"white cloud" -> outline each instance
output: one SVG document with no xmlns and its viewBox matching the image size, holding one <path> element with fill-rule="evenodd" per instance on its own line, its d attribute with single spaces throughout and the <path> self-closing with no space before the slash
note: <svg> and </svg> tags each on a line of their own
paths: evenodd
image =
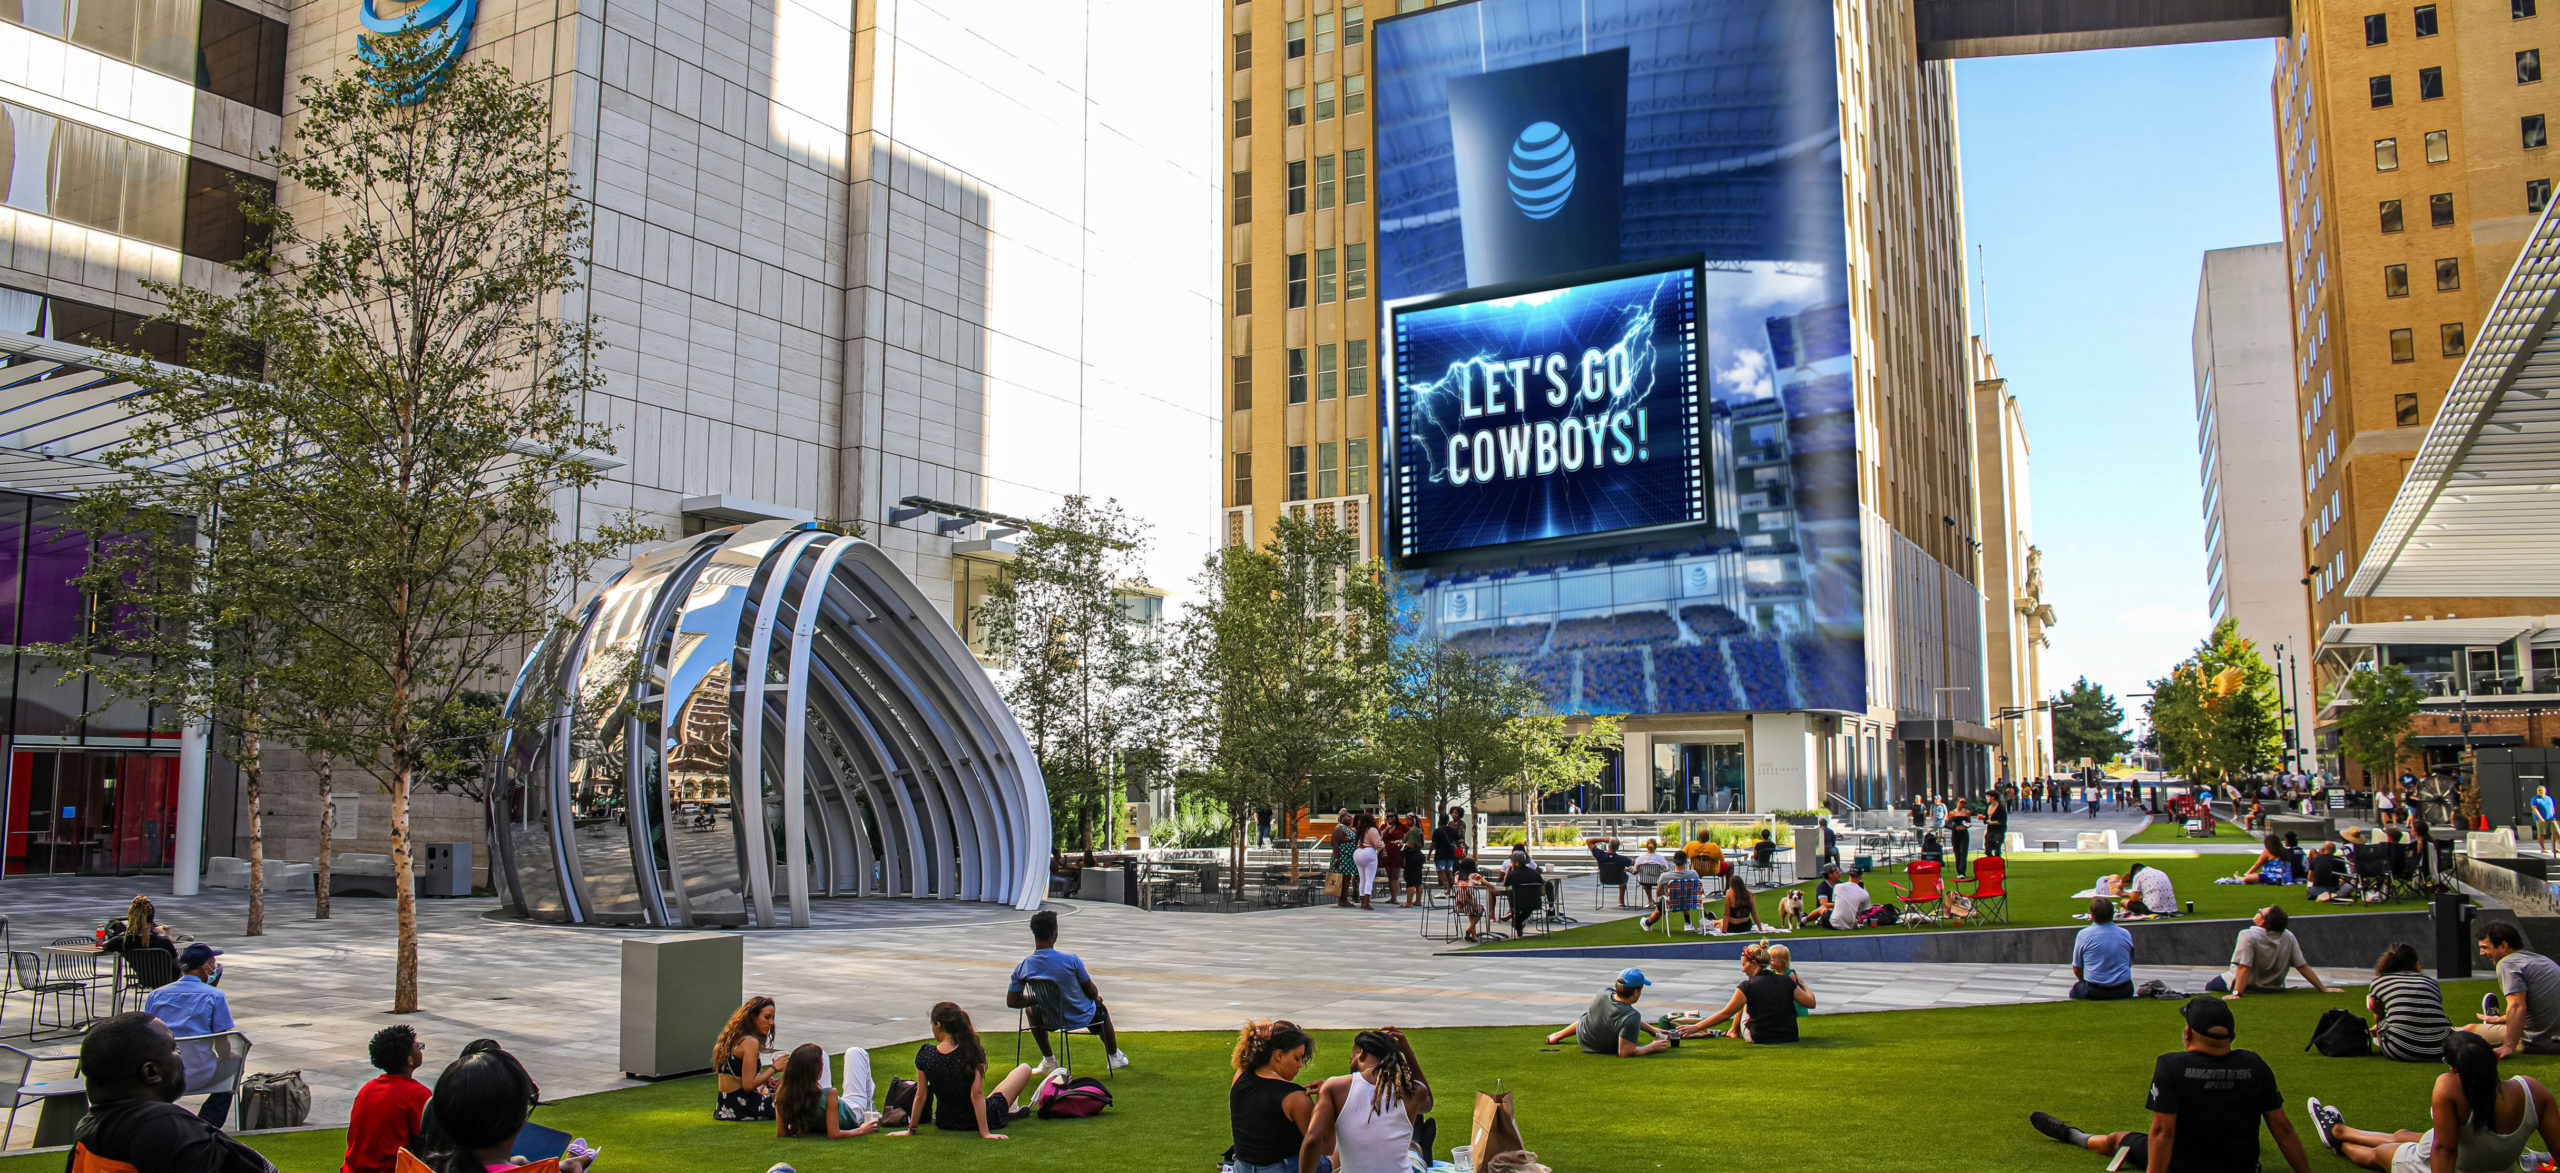
<svg viewBox="0 0 2560 1173">
<path fill-rule="evenodd" d="M 1717 373 L 1717 380 L 1726 389 L 1722 399 L 1739 400 L 1768 397 L 1774 393 L 1769 355 L 1761 349 L 1737 348 L 1729 365 Z"/>
<path fill-rule="evenodd" d="M 2119 613 L 2115 618 L 2117 625 L 2142 631 L 2170 634 L 2190 634 L 2199 639 L 2210 632 L 2210 614 L 2202 609 L 2164 604 L 2150 604 Z"/>
</svg>

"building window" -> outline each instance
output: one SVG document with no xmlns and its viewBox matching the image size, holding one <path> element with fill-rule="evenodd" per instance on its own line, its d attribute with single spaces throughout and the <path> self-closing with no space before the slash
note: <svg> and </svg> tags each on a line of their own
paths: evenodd
<svg viewBox="0 0 2560 1173">
<path fill-rule="evenodd" d="M 2536 16 L 2536 0 L 2511 0 L 2511 19 L 2520 20 Z"/>
<path fill-rule="evenodd" d="M 1252 498 L 1252 478 L 1251 453 L 1240 452 L 1233 455 L 1234 505 L 1250 505 Z"/>
<path fill-rule="evenodd" d="M 1288 468 L 1286 500 L 1293 501 L 1304 500 L 1307 496 L 1307 450 L 1305 445 L 1290 445 L 1287 451 Z"/>
<path fill-rule="evenodd" d="M 1346 368 L 1345 377 L 1348 384 L 1347 392 L 1349 396 L 1356 397 L 1365 395 L 1369 388 L 1369 372 L 1368 367 L 1369 341 L 1365 339 L 1351 339 L 1346 344 Z"/>
<path fill-rule="evenodd" d="M 1246 315 L 1252 313 L 1251 282 L 1252 267 L 1249 263 L 1236 265 L 1234 269 L 1234 312 L 1239 315 Z"/>
<path fill-rule="evenodd" d="M 1315 495 L 1320 498 L 1330 498 L 1338 495 L 1338 448 L 1335 442 L 1322 442 L 1317 445 L 1317 461 Z"/>
<path fill-rule="evenodd" d="M 1365 75 L 1354 74 L 1343 79 L 1342 113 L 1345 117 L 1363 113 L 1365 109 Z"/>
<path fill-rule="evenodd" d="M 1240 411 L 1249 409 L 1252 405 L 1251 368 L 1251 356 L 1231 356 L 1232 409 Z"/>
<path fill-rule="evenodd" d="M 2373 14 L 2363 18 L 2367 45 L 2380 45 L 2388 43 L 2387 16 L 2383 14 Z"/>
<path fill-rule="evenodd" d="M 1316 347 L 1316 397 L 1318 401 L 1329 401 L 1338 398 L 1338 344 L 1324 343 Z"/>
<path fill-rule="evenodd" d="M 1287 295 L 1288 309 L 1305 308 L 1307 301 L 1307 255 L 1303 252 L 1288 254 L 1288 288 Z"/>
<path fill-rule="evenodd" d="M 2380 231 L 2384 233 L 2397 233 L 2404 230 L 2401 200 L 2386 200 L 2379 203 L 2380 221 Z"/>
<path fill-rule="evenodd" d="M 1307 403 L 1307 351 L 1302 347 L 1287 350 L 1288 375 L 1287 390 L 1287 403 L 1294 405 Z"/>
<path fill-rule="evenodd" d="M 1251 178 L 1249 172 L 1235 172 L 1231 177 L 1231 209 L 1232 223 L 1239 225 L 1251 223 Z"/>
<path fill-rule="evenodd" d="M 2419 396 L 2413 393 L 2401 393 L 2394 396 L 2395 424 L 2402 427 L 2417 426 L 2420 421 Z"/>
<path fill-rule="evenodd" d="M 2375 108 L 2389 107 L 2393 104 L 2392 85 L 2391 77 L 2387 74 L 2374 76 L 2369 79 L 2370 105 Z"/>
<path fill-rule="evenodd" d="M 1304 213 L 1307 209 L 1307 164 L 1304 160 L 1285 163 L 1286 185 L 1286 204 L 1288 214 L 1294 215 Z"/>
<path fill-rule="evenodd" d="M 2547 178 L 2528 180 L 2525 187 L 2528 212 L 2538 214 L 2549 204 L 2551 192 L 2551 180 Z"/>
<path fill-rule="evenodd" d="M 2389 298 L 2405 297 L 2408 293 L 2407 266 L 2403 264 L 2384 265 L 2383 280 L 2385 296 Z"/>
<path fill-rule="evenodd" d="M 1251 133 L 1251 103 L 1249 99 L 1237 99 L 1232 102 L 1232 136 L 1239 138 L 1248 137 Z"/>
<path fill-rule="evenodd" d="M 2414 362 L 2414 350 L 2413 331 L 2404 328 L 2392 330 L 2389 335 L 2391 359 L 2394 363 Z"/>
<path fill-rule="evenodd" d="M 1335 207 L 1336 185 L 1336 158 L 1329 154 L 1315 159 L 1315 209 L 1325 210 Z"/>
<path fill-rule="evenodd" d="M 2377 171 L 2395 171 L 2399 165 L 2396 138 L 2383 138 L 2374 141 L 2374 164 Z M 1296 125 L 1294 112 L 1292 125 Z"/>
<path fill-rule="evenodd" d="M 2432 165 L 2449 161 L 2449 132 L 2442 130 L 2428 131 L 2424 136 L 2425 160 Z"/>
<path fill-rule="evenodd" d="M 2465 335 L 2463 323 L 2458 322 L 2441 324 L 2440 332 L 2441 353 L 2446 356 L 2456 356 L 2462 354 L 2465 348 Z"/>
<path fill-rule="evenodd" d="M 1313 117 L 1318 120 L 1331 119 L 1335 113 L 1336 84 L 1333 80 L 1315 82 L 1315 100 Z"/>
<path fill-rule="evenodd" d="M 1367 294 L 1366 285 L 1366 245 L 1363 241 L 1344 245 L 1344 299 L 1349 300 L 1364 298 Z"/>
<path fill-rule="evenodd" d="M 1316 303 L 1320 305 L 1331 304 L 1337 300 L 1337 258 L 1335 249 L 1318 249 L 1316 253 Z"/>
<path fill-rule="evenodd" d="M 24 4 L 0 7 L 0 19 L 271 113 L 282 113 L 287 26 L 222 0 L 158 4 L 91 0 L 85 3 Z"/>
<path fill-rule="evenodd" d="M 2414 36 L 2421 38 L 2432 36 L 2438 32 L 2436 7 L 2432 5 L 2420 5 L 2413 10 L 2413 20 Z"/>
<path fill-rule="evenodd" d="M 2519 84 L 2528 84 L 2541 81 L 2542 74 L 2538 49 L 2528 49 L 2515 53 L 2517 80 Z"/>
<path fill-rule="evenodd" d="M 198 23 L 198 39 L 191 77 L 173 74 L 207 91 L 270 113 L 282 113 L 286 73 L 287 25 L 222 0 L 202 0 Z M 77 13 L 83 26 L 91 18 L 90 5 L 80 5 Z M 133 5 L 138 14 L 147 6 Z"/>
<path fill-rule="evenodd" d="M 2444 97 L 2442 71 L 2440 67 L 2426 67 L 2419 70 L 2418 74 L 2419 88 L 2418 95 L 2421 101 L 2440 99 Z"/>
<path fill-rule="evenodd" d="M 1364 5 L 1351 5 L 1342 9 L 1343 31 L 1343 44 L 1347 47 L 1362 44 L 1365 39 Z"/>
<path fill-rule="evenodd" d="M 1344 204 L 1357 204 L 1365 201 L 1366 180 L 1365 169 L 1365 149 L 1346 150 L 1343 155 Z"/>
<path fill-rule="evenodd" d="M 1314 42 L 1313 51 L 1317 53 L 1327 53 L 1335 50 L 1335 15 L 1328 13 L 1314 16 Z"/>
<path fill-rule="evenodd" d="M 2440 228 L 2453 226 L 2455 219 L 2453 196 L 2449 193 L 2437 193 L 2429 197 L 2429 205 L 2431 226 Z"/>
<path fill-rule="evenodd" d="M 1286 22 L 1284 28 L 1285 54 L 1288 59 L 1295 60 L 1303 57 L 1307 54 L 1306 22 L 1302 19 Z"/>
<path fill-rule="evenodd" d="M 1345 480 L 1345 494 L 1355 496 L 1367 493 L 1369 489 L 1368 439 L 1364 438 L 1351 438 L 1346 443 Z"/>
<path fill-rule="evenodd" d="M 1287 126 L 1296 127 L 1304 125 L 1306 121 L 1306 95 L 1303 87 L 1287 89 L 1284 93 L 1285 121 Z"/>
<path fill-rule="evenodd" d="M 2547 131 L 2546 116 L 2541 114 L 2524 115 L 2520 121 L 2522 147 L 2526 149 L 2537 149 L 2547 145 Z"/>
<path fill-rule="evenodd" d="M 168 322 L 147 320 L 145 315 L 14 288 L 0 287 L 0 332 L 96 347 L 119 347 L 163 363 L 185 366 L 196 366 L 194 347 L 205 335 L 196 329 Z M 260 358 L 254 353 L 244 356 L 245 368 L 222 372 L 254 377 Z"/>
<path fill-rule="evenodd" d="M 2461 284 L 2458 258 L 2441 258 L 2435 261 L 2436 285 L 2437 291 L 2455 291 L 2461 289 Z"/>
<path fill-rule="evenodd" d="M 1236 71 L 1243 71 L 1251 68 L 1251 37 L 1249 32 L 1238 32 L 1232 35 L 1232 68 Z"/>
</svg>

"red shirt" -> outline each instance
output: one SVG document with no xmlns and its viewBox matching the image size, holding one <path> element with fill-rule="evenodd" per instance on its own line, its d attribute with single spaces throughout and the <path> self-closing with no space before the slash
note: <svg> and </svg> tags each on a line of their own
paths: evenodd
<svg viewBox="0 0 2560 1173">
<path fill-rule="evenodd" d="M 341 1173 L 394 1173 L 396 1153 L 416 1135 L 424 1108 L 430 1098 L 430 1089 L 410 1076 L 385 1073 L 362 1085 L 354 1101 L 348 1128 L 348 1146 Z"/>
</svg>

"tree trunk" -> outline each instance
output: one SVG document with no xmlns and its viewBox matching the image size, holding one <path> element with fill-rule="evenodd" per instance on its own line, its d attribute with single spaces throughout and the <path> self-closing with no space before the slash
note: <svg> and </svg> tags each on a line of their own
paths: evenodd
<svg viewBox="0 0 2560 1173">
<path fill-rule="evenodd" d="M 391 812 L 392 865 L 397 911 L 397 938 L 398 950 L 393 1013 L 415 1013 L 418 1009 L 418 949 L 415 878 L 412 872 L 412 845 L 410 839 L 410 799 L 414 762 L 405 759 L 398 764 L 392 777 Z"/>
<path fill-rule="evenodd" d="M 260 790 L 262 763 L 258 720 L 256 716 L 257 682 L 253 676 L 245 684 L 248 704 L 244 706 L 239 731 L 242 746 L 239 757 L 249 829 L 249 906 L 244 936 L 262 936 L 265 907 L 265 889 Z"/>
<path fill-rule="evenodd" d="M 1245 874 L 1245 863 L 1250 819 L 1249 804 L 1237 803 L 1234 807 L 1234 833 L 1232 838 L 1230 874 L 1231 878 L 1231 890 L 1238 901 L 1243 900 L 1246 891 Z"/>
<path fill-rule="evenodd" d="M 315 901 L 315 919 L 329 919 L 331 915 L 330 897 L 335 819 L 333 785 L 333 755 L 325 750 L 316 755 L 320 804 L 319 836 L 314 875 Z"/>
</svg>

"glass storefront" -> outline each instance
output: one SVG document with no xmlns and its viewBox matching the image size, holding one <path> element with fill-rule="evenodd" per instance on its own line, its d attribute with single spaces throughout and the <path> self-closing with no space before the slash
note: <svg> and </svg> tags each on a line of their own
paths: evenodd
<svg viewBox="0 0 2560 1173">
<path fill-rule="evenodd" d="M 111 697 L 84 673 L 66 676 L 60 664 L 29 653 L 28 646 L 69 641 L 90 618 L 90 608 L 75 586 L 97 538 L 73 524 L 65 501 L 0 491 L 0 645 L 5 645 L 9 697 L 0 707 L 0 738 L 7 742 L 0 779 L 0 874 L 128 874 L 169 868 L 174 857 L 178 733 L 150 705 Z"/>
<path fill-rule="evenodd" d="M 1745 758 L 1743 745 L 1739 742 L 1685 743 L 1656 741 L 1654 745 L 1654 810 L 1662 812 L 1717 813 L 1749 810 L 1745 794 Z"/>
</svg>

